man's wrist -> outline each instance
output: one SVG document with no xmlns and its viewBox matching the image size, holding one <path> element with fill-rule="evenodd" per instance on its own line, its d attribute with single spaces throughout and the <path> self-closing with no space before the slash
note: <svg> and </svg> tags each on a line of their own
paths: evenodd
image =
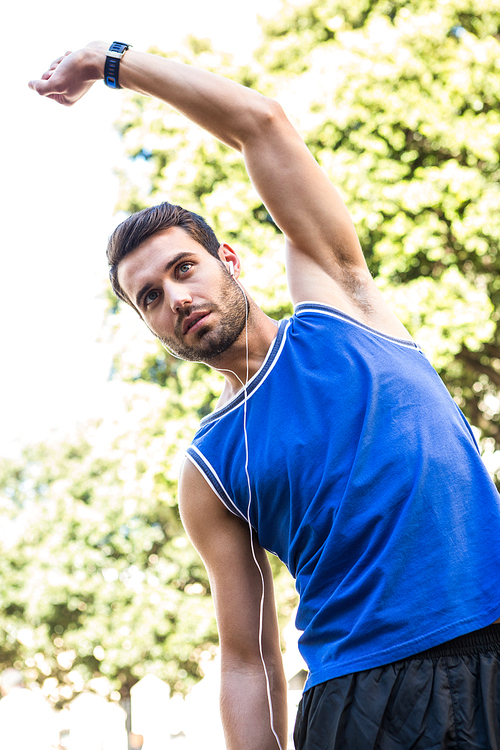
<svg viewBox="0 0 500 750">
<path fill-rule="evenodd" d="M 99 41 L 95 41 L 88 44 L 83 51 L 85 54 L 85 63 L 88 68 L 89 75 L 94 80 L 103 80 L 106 58 L 106 54 L 109 48 L 110 43 Z"/>
</svg>

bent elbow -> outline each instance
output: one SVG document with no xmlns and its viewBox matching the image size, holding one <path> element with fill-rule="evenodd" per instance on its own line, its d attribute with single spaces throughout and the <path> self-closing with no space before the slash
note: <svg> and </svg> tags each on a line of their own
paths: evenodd
<svg viewBox="0 0 500 750">
<path fill-rule="evenodd" d="M 255 124 L 259 131 L 267 133 L 271 130 L 278 128 L 289 122 L 287 117 L 281 105 L 278 101 L 263 96 L 261 106 L 258 115 L 255 119 Z"/>
<path fill-rule="evenodd" d="M 268 139 L 271 133 L 276 132 L 290 124 L 288 119 L 281 105 L 277 101 L 260 94 L 258 94 L 247 111 L 239 132 L 237 147 L 239 150 L 243 151 L 247 145 L 260 141 L 264 138 Z"/>
</svg>

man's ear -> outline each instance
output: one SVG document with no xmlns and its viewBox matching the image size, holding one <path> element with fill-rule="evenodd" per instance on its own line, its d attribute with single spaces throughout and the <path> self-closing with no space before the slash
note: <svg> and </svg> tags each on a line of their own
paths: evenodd
<svg viewBox="0 0 500 750">
<path fill-rule="evenodd" d="M 239 277 L 241 270 L 241 266 L 240 261 L 237 255 L 230 245 L 226 243 L 219 246 L 219 256 L 230 274 L 235 278 Z"/>
</svg>

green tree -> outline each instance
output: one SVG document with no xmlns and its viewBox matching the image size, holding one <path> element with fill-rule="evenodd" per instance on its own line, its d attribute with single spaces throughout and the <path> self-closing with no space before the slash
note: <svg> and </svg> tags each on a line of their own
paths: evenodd
<svg viewBox="0 0 500 750">
<path fill-rule="evenodd" d="M 81 429 L 81 434 L 66 440 L 60 439 L 28 448 L 20 459 L 3 461 L 0 467 L 0 489 L 2 524 L 0 567 L 0 669 L 13 665 L 25 670 L 28 680 L 41 682 L 53 702 L 60 705 L 97 679 L 114 698 L 128 695 L 131 685 L 150 671 L 169 683 L 173 691 L 184 692 L 201 677 L 198 665 L 203 655 L 215 653 L 217 634 L 205 569 L 185 536 L 179 520 L 176 497 L 176 475 L 182 449 L 188 442 L 185 423 L 170 417 L 170 394 L 155 385 L 138 383 L 130 387 L 124 408 L 114 415 Z"/>
</svg>

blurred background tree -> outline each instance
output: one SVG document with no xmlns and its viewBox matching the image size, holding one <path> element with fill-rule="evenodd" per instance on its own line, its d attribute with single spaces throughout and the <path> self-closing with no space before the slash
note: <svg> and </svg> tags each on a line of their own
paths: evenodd
<svg viewBox="0 0 500 750">
<path fill-rule="evenodd" d="M 173 691 L 184 692 L 201 677 L 197 662 L 215 653 L 216 629 L 211 604 L 206 595 L 209 588 L 205 570 L 182 532 L 176 504 L 176 476 L 178 446 L 187 443 L 184 427 L 175 419 L 167 419 L 168 400 L 158 386 L 137 384 L 125 398 L 125 408 L 114 419 L 86 425 L 80 435 L 28 448 L 21 461 L 4 462 L 1 468 L 3 538 L 1 546 L 0 669 L 13 664 L 26 672 L 28 679 L 42 682 L 52 702 L 62 704 L 95 680 L 98 690 L 116 697 L 128 695 L 131 685 L 150 671 L 169 683 Z"/>
<path fill-rule="evenodd" d="M 332 181 L 338 186 L 352 214 L 370 267 L 386 298 L 431 359 L 455 399 L 475 427 L 490 470 L 499 480 L 500 345 L 499 316 L 500 166 L 500 11 L 485 0 L 317 0 L 303 5 L 286 1 L 277 17 L 264 25 L 264 41 L 250 65 L 236 68 L 229 57 L 214 52 L 207 40 L 189 39 L 180 58 L 231 77 L 279 99 Z M 1 561 L 0 656 L 2 663 L 28 667 L 31 679 L 41 681 L 54 702 L 64 701 L 95 679 L 107 680 L 108 694 L 126 696 L 131 685 L 148 670 L 167 680 L 174 691 L 183 692 L 200 676 L 199 664 L 213 653 L 217 639 L 205 572 L 179 525 L 175 482 L 179 458 L 202 417 L 214 408 L 222 379 L 203 365 L 178 362 L 163 351 L 131 310 L 110 297 L 109 310 L 116 351 L 113 376 L 128 392 L 120 415 L 84 427 L 78 437 L 31 447 L 20 460 L 5 461 L 1 469 L 3 532 Z M 241 157 L 184 120 L 164 104 L 127 93 L 118 125 L 129 161 L 123 170 L 119 210 L 128 213 L 167 199 L 203 214 L 223 241 L 229 242 L 244 258 L 244 284 L 266 312 L 277 319 L 291 312 L 283 272 L 283 239 L 248 180 Z M 279 612 L 285 622 L 296 600 L 289 580 L 276 563 Z"/>
</svg>

